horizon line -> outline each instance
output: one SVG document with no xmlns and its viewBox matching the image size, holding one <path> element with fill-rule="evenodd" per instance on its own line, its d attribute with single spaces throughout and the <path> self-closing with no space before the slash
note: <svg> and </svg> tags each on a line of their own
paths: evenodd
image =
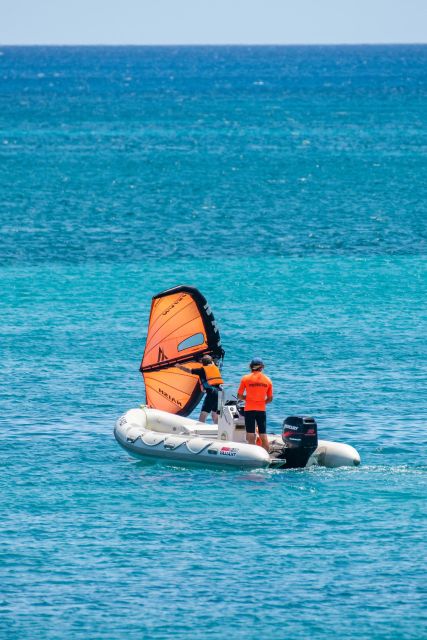
<svg viewBox="0 0 427 640">
<path fill-rule="evenodd" d="M 315 47 L 324 46 L 326 47 L 365 46 L 427 46 L 427 42 L 338 42 L 334 43 L 330 42 L 306 43 L 253 43 L 249 42 L 241 43 L 146 43 L 103 43 L 10 43 L 4 44 L 0 43 L 0 47 L 4 48 L 9 47 L 293 47 L 310 46 Z"/>
</svg>

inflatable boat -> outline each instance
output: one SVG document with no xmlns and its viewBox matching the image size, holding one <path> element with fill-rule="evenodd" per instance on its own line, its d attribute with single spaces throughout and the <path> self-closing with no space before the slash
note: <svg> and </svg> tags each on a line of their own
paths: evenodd
<svg viewBox="0 0 427 640">
<path fill-rule="evenodd" d="M 260 446 L 246 443 L 245 437 L 244 418 L 237 403 L 230 402 L 222 407 L 218 425 L 199 422 L 190 418 L 172 414 L 145 406 L 131 409 L 117 420 L 114 431 L 117 442 L 133 456 L 139 458 L 155 458 L 178 463 L 196 463 L 253 469 L 270 467 L 283 469 L 309 467 L 316 465 L 328 467 L 355 466 L 360 465 L 360 455 L 351 445 L 317 439 L 317 424 L 313 418 L 305 416 L 292 416 L 284 420 L 282 434 L 268 434 L 270 447 L 268 452 Z"/>
<path fill-rule="evenodd" d="M 145 383 L 146 403 L 139 408 L 131 409 L 118 419 L 114 431 L 117 442 L 135 457 L 154 458 L 178 462 L 192 462 L 233 467 L 260 468 L 264 467 L 287 468 L 299 468 L 320 465 L 328 467 L 357 466 L 361 460 L 356 450 L 348 445 L 318 439 L 316 420 L 307 416 L 291 416 L 285 419 L 282 434 L 268 434 L 269 450 L 246 442 L 243 409 L 233 399 L 225 402 L 222 396 L 218 425 L 208 425 L 187 417 L 201 400 L 204 390 L 200 377 L 194 373 L 204 355 L 209 355 L 220 367 L 224 356 L 217 324 L 205 297 L 194 287 L 183 285 L 161 292 L 153 297 L 144 352 L 140 368 Z"/>
</svg>

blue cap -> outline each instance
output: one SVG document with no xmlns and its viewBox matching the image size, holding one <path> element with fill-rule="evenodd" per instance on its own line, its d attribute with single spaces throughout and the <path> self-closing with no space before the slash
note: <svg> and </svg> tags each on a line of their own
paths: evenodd
<svg viewBox="0 0 427 640">
<path fill-rule="evenodd" d="M 264 365 L 264 364 L 261 358 L 253 358 L 250 363 L 250 368 L 254 368 L 263 367 Z"/>
</svg>

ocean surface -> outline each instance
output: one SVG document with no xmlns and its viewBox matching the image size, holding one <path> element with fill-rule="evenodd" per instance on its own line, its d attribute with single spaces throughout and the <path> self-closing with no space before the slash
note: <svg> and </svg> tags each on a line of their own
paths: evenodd
<svg viewBox="0 0 427 640">
<path fill-rule="evenodd" d="M 427 637 L 426 545 L 427 323 L 427 46 L 370 47 L 195 47 L 51 48 L 0 47 L 0 299 L 1 391 L 0 638 L 9 640 L 56 639 L 312 639 L 420 640 Z M 269 426 L 278 432 L 286 415 L 313 414 L 322 438 L 350 443 L 360 451 L 363 465 L 353 469 L 243 472 L 134 461 L 114 442 L 113 425 L 120 414 L 145 400 L 139 370 L 152 294 L 179 284 L 196 285 L 207 298 L 218 321 L 226 354 L 223 373 L 227 383 L 237 386 L 253 355 L 264 359 L 276 393 L 268 414 Z"/>
</svg>

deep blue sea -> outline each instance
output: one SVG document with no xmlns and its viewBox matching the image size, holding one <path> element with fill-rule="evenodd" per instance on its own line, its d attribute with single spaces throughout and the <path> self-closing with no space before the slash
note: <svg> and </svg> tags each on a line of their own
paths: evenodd
<svg viewBox="0 0 427 640">
<path fill-rule="evenodd" d="M 0 637 L 5 640 L 110 640 L 299 639 L 420 640 L 427 637 L 426 545 L 427 321 L 427 46 L 353 47 L 186 47 L 50 48 L 0 47 L 0 294 L 1 394 Z M 268 414 L 269 426 L 279 430 L 286 415 L 313 414 L 322 438 L 350 443 L 360 451 L 363 465 L 353 469 L 243 472 L 134 461 L 115 442 L 112 429 L 118 416 L 145 400 L 139 370 L 152 294 L 179 284 L 196 285 L 207 298 L 218 321 L 226 354 L 223 373 L 227 383 L 237 386 L 253 355 L 264 359 L 276 393 Z"/>
</svg>

